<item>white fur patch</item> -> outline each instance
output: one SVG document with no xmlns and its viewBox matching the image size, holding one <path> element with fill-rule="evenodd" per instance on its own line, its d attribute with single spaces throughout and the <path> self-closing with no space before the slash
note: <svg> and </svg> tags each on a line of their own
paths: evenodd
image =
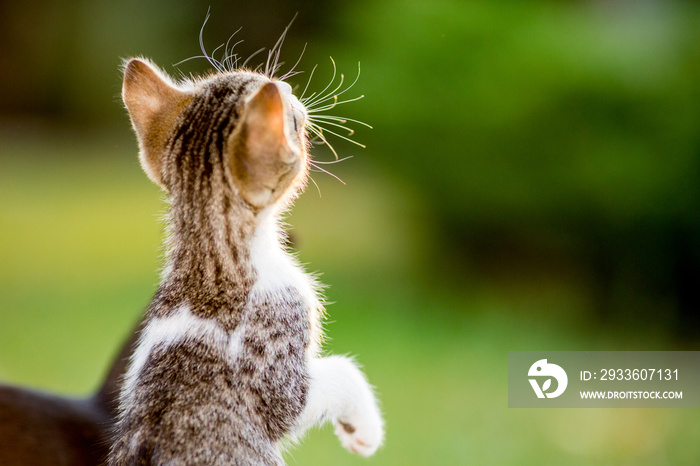
<svg viewBox="0 0 700 466">
<path fill-rule="evenodd" d="M 245 326 L 243 321 L 230 336 L 220 328 L 214 320 L 201 318 L 194 315 L 187 305 L 181 305 L 172 316 L 161 318 L 156 318 L 150 321 L 140 336 L 138 344 L 132 356 L 122 389 L 123 401 L 127 401 L 129 397 L 134 391 L 138 376 L 153 350 L 158 346 L 169 346 L 185 340 L 200 340 L 221 348 L 227 348 L 228 355 L 233 359 L 237 357 L 242 346 L 241 341 Z"/>
<path fill-rule="evenodd" d="M 272 294 L 285 288 L 294 288 L 300 292 L 304 300 L 309 306 L 316 307 L 318 302 L 314 281 L 309 275 L 305 273 L 294 257 L 284 250 L 280 243 L 280 232 L 276 219 L 276 208 L 272 206 L 262 211 L 250 245 L 251 261 L 257 277 L 252 292 L 262 294 Z"/>
<path fill-rule="evenodd" d="M 293 439 L 298 438 L 311 426 L 331 421 L 337 425 L 335 431 L 344 447 L 363 456 L 372 455 L 382 443 L 384 435 L 383 422 L 373 391 L 363 374 L 351 359 L 340 356 L 330 356 L 322 358 L 310 358 L 308 365 L 310 380 L 310 385 L 305 408 L 297 423 L 297 428 L 292 434 Z"/>
<path fill-rule="evenodd" d="M 273 296 L 288 288 L 297 289 L 308 309 L 308 316 L 311 333 L 310 337 L 311 342 L 306 353 L 312 358 L 320 352 L 320 343 L 322 333 L 320 318 L 323 310 L 319 297 L 317 281 L 304 271 L 295 258 L 282 247 L 280 240 L 281 235 L 277 219 L 278 214 L 275 206 L 271 206 L 259 213 L 259 221 L 250 244 L 251 263 L 256 274 L 256 281 L 251 291 L 252 295 Z"/>
</svg>

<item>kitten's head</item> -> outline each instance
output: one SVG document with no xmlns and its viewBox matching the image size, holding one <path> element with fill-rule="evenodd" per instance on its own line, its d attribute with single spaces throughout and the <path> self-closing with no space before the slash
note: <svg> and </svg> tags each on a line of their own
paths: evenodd
<svg viewBox="0 0 700 466">
<path fill-rule="evenodd" d="M 255 212 L 286 198 L 292 198 L 304 185 L 308 169 L 308 149 L 306 130 L 306 111 L 287 84 L 250 71 L 234 71 L 177 84 L 150 62 L 140 59 L 132 59 L 125 63 L 122 96 L 138 138 L 141 164 L 148 177 L 167 191 L 171 196 L 188 191 L 205 189 L 201 194 L 213 195 L 213 191 L 222 187 L 236 194 Z"/>
</svg>

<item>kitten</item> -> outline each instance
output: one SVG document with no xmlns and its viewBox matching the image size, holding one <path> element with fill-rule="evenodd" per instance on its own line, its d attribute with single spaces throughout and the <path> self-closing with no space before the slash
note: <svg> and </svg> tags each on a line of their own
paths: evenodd
<svg viewBox="0 0 700 466">
<path fill-rule="evenodd" d="M 122 386 L 116 436 L 108 459 L 111 465 L 142 464 L 190 464 L 283 465 L 279 447 L 284 438 L 298 439 L 312 425 L 331 420 L 344 447 L 365 456 L 373 454 L 383 441 L 383 423 L 372 390 L 353 361 L 340 356 L 319 357 L 321 304 L 316 283 L 284 249 L 278 219 L 305 187 L 310 159 L 306 132 L 307 112 L 287 84 L 247 70 L 225 72 L 177 84 L 147 60 L 133 59 L 125 65 L 122 95 L 138 139 L 140 163 L 149 178 L 165 190 L 170 201 L 168 252 L 162 282 L 149 307 L 142 332 Z"/>
</svg>

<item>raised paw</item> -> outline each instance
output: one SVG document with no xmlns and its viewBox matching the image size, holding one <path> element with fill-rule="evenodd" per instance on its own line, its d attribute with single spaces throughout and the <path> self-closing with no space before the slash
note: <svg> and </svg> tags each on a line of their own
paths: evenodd
<svg viewBox="0 0 700 466">
<path fill-rule="evenodd" d="M 369 413 L 363 416 L 358 415 L 336 421 L 335 432 L 339 438 L 343 447 L 350 451 L 366 457 L 373 455 L 382 443 L 384 434 L 382 421 L 377 409 L 375 412 Z"/>
</svg>

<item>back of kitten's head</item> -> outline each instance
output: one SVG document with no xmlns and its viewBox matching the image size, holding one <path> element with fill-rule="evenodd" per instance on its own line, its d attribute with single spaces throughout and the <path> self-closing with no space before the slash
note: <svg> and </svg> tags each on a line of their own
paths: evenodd
<svg viewBox="0 0 700 466">
<path fill-rule="evenodd" d="M 140 59 L 131 59 L 125 63 L 122 96 L 138 138 L 141 164 L 148 177 L 167 191 L 172 197 L 205 185 L 209 196 L 216 188 L 217 180 L 239 196 L 253 210 L 263 209 L 285 197 L 291 197 L 303 184 L 306 178 L 308 161 L 305 109 L 292 94 L 290 86 L 280 81 L 273 81 L 262 74 L 243 70 L 217 74 L 209 77 L 177 84 L 150 62 Z"/>
</svg>

